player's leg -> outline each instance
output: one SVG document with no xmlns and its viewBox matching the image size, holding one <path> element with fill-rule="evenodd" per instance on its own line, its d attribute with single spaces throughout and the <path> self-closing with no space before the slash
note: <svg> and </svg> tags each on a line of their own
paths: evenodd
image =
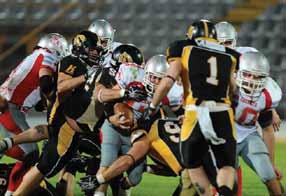
<svg viewBox="0 0 286 196">
<path fill-rule="evenodd" d="M 138 185 L 142 179 L 142 175 L 144 171 L 145 163 L 145 157 L 143 157 L 141 161 L 137 161 L 139 162 L 127 171 L 128 175 L 126 182 L 126 186 L 123 188 L 127 189 L 130 187 Z M 130 150 L 131 146 L 131 142 L 130 137 L 125 136 L 121 136 L 122 145 L 121 147 L 121 151 L 123 155 L 128 153 L 127 152 Z"/>
<path fill-rule="evenodd" d="M 179 195 L 180 196 L 192 196 L 199 195 L 196 192 L 195 187 L 194 187 L 190 178 L 187 170 L 186 169 L 182 171 L 181 176 L 180 175 L 182 185 L 180 186 L 182 186 L 181 191 Z"/>
<path fill-rule="evenodd" d="M 30 170 L 25 176 L 29 180 L 23 181 L 19 187 L 16 192 L 18 195 L 22 195 L 31 193 L 35 187 L 37 187 L 44 176 L 51 177 L 58 173 L 73 157 L 77 150 L 79 137 L 79 133 L 75 132 L 66 122 L 63 122 L 61 126 L 57 127 L 49 127 L 52 129 L 48 130 L 51 132 L 48 142 L 44 148 L 40 159 L 37 165 Z"/>
<path fill-rule="evenodd" d="M 281 195 L 282 193 L 281 187 L 279 181 L 277 180 L 275 172 L 270 159 L 269 156 L 267 148 L 265 144 L 262 139 L 257 132 L 251 134 L 244 140 L 248 144 L 242 153 L 242 157 L 245 162 L 255 171 L 260 178 L 266 185 L 268 189 L 270 194 L 277 195 Z"/>
<path fill-rule="evenodd" d="M 38 148 L 36 143 L 25 144 L 13 146 L 13 142 L 8 140 L 3 139 L 5 145 L 12 147 L 4 154 L 21 161 L 16 163 L 10 174 L 8 188 L 6 194 L 7 196 L 12 194 L 16 189 L 19 185 L 24 175 L 35 162 L 38 158 Z M 6 139 L 17 135 L 22 133 L 24 131 L 19 127 L 28 128 L 28 125 L 23 114 L 16 108 L 11 107 L 13 108 L 7 111 L 0 116 L 0 123 L 1 121 L 0 129 L 1 135 L 5 137 Z M 13 117 L 13 114 L 16 114 L 15 120 Z"/>
<path fill-rule="evenodd" d="M 217 145 L 211 144 L 211 148 L 214 154 L 216 161 L 218 169 L 219 168 L 217 176 L 217 182 L 218 190 L 219 194 L 227 196 L 233 196 L 233 188 L 236 172 L 235 174 L 236 151 L 236 141 L 234 137 L 235 131 L 233 113 L 231 109 L 227 111 L 215 112 L 211 112 L 210 114 L 215 132 L 219 138 L 223 138 L 226 143 Z"/>
<path fill-rule="evenodd" d="M 28 171 L 24 177 L 22 182 L 15 192 L 14 191 L 13 196 L 29 196 L 33 189 L 34 190 L 37 186 L 38 188 L 39 183 L 43 180 L 44 176 L 38 169 L 38 168 L 34 166 Z"/>
<path fill-rule="evenodd" d="M 99 174 L 106 170 L 117 158 L 118 157 L 118 153 L 120 149 L 120 145 L 121 143 L 119 134 L 108 121 L 107 119 L 103 124 L 101 129 L 102 133 L 101 155 L 101 157 L 100 168 L 97 174 Z M 103 184 L 96 190 L 95 195 L 101 196 L 105 195 L 105 194 L 107 190 L 107 184 Z"/>
<path fill-rule="evenodd" d="M 242 196 L 242 169 L 239 162 L 239 157 L 241 154 L 244 148 L 246 147 L 247 143 L 246 143 L 242 141 L 243 142 L 237 143 L 236 156 L 236 168 L 235 166 L 236 170 L 237 180 L 236 179 L 237 183 L 237 188 L 236 195 L 238 196 Z"/>
<path fill-rule="evenodd" d="M 197 191 L 200 195 L 207 196 L 211 195 L 210 183 L 202 165 L 202 161 L 204 156 L 208 150 L 208 145 L 203 136 L 196 118 L 196 112 L 192 111 L 185 112 L 185 116 L 180 137 L 181 139 L 181 149 L 182 161 L 184 165 L 188 170 L 190 177 Z M 199 151 L 196 149 L 200 149 Z"/>
<path fill-rule="evenodd" d="M 40 141 L 44 139 L 48 139 L 48 132 L 47 125 L 38 125 L 34 127 L 24 131 L 19 134 L 4 138 L 0 140 L 0 153 L 4 152 L 9 149 L 16 145 L 27 143 L 31 143 Z"/>
</svg>

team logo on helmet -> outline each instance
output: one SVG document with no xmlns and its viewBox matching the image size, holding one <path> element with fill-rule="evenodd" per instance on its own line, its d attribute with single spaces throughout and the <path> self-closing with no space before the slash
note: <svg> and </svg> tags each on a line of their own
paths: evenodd
<svg viewBox="0 0 286 196">
<path fill-rule="evenodd" d="M 86 35 L 79 34 L 77 35 L 76 36 L 73 41 L 73 44 L 76 46 L 81 46 L 83 42 L 85 42 L 87 40 L 85 36 Z"/>
<path fill-rule="evenodd" d="M 124 63 L 132 63 L 133 62 L 133 58 L 126 52 L 125 52 L 119 55 L 119 62 Z"/>
</svg>

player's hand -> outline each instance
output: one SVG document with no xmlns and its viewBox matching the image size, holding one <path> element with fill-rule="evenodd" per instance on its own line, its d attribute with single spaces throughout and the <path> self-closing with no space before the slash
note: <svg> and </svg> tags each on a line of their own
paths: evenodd
<svg viewBox="0 0 286 196">
<path fill-rule="evenodd" d="M 143 118 L 145 119 L 149 119 L 156 113 L 157 109 L 156 106 L 155 108 L 151 102 L 148 106 L 148 108 L 144 111 Z"/>
<path fill-rule="evenodd" d="M 124 98 L 127 100 L 133 100 L 139 102 L 146 99 L 147 97 L 147 93 L 145 89 L 145 86 L 140 82 L 131 82 L 127 87 L 125 90 Z"/>
<path fill-rule="evenodd" d="M 274 167 L 274 169 L 276 176 L 277 180 L 281 180 L 283 177 L 283 175 L 280 169 L 276 167 Z"/>
<path fill-rule="evenodd" d="M 272 119 L 272 124 L 275 132 L 276 130 L 276 132 L 279 131 L 281 122 L 281 120 L 279 114 L 275 111 L 277 110 L 272 110 L 272 114 L 273 118 Z"/>
<path fill-rule="evenodd" d="M 81 188 L 83 192 L 90 192 L 94 190 L 100 186 L 100 184 L 97 179 L 96 176 L 91 175 L 87 175 L 87 176 L 80 178 L 81 179 L 77 182 L 80 187 Z"/>
<path fill-rule="evenodd" d="M 121 113 L 117 113 L 109 117 L 109 119 L 110 123 L 114 125 L 114 126 L 119 128 L 122 129 L 129 129 L 132 127 L 126 126 L 127 123 L 128 125 L 130 121 L 128 120 L 130 119 L 126 119 L 124 115 L 124 113 L 120 112 Z"/>
</svg>

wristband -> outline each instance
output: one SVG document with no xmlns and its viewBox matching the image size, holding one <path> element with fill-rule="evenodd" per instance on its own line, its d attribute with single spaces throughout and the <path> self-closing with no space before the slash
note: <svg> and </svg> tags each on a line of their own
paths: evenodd
<svg viewBox="0 0 286 196">
<path fill-rule="evenodd" d="M 120 96 L 121 98 L 124 97 L 125 93 L 125 89 L 121 89 L 120 92 Z"/>
<path fill-rule="evenodd" d="M 96 177 L 98 182 L 101 184 L 105 183 L 105 180 L 102 174 L 97 174 Z"/>
<path fill-rule="evenodd" d="M 151 109 L 156 109 L 156 105 L 155 107 L 154 104 L 151 102 L 149 106 L 150 106 Z"/>
<path fill-rule="evenodd" d="M 176 80 L 173 76 L 167 75 L 164 77 L 171 79 L 174 83 Z"/>
<path fill-rule="evenodd" d="M 97 98 L 100 103 L 103 103 L 102 98 L 101 100 L 102 89 L 100 89 L 98 93 Z"/>
</svg>

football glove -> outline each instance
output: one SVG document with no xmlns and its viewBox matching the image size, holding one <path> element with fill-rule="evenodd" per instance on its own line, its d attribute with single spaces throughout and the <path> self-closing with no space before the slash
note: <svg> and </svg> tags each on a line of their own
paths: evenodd
<svg viewBox="0 0 286 196">
<path fill-rule="evenodd" d="M 87 175 L 87 176 L 80 178 L 80 181 L 79 179 L 78 184 L 81 188 L 83 192 L 89 192 L 93 190 L 94 190 L 100 186 L 100 184 L 97 179 L 95 175 Z"/>
<path fill-rule="evenodd" d="M 147 97 L 147 93 L 145 89 L 145 87 L 141 82 L 137 82 L 135 81 L 130 83 L 125 90 L 124 99 L 129 100 L 133 100 L 139 102 L 146 99 Z"/>
</svg>

